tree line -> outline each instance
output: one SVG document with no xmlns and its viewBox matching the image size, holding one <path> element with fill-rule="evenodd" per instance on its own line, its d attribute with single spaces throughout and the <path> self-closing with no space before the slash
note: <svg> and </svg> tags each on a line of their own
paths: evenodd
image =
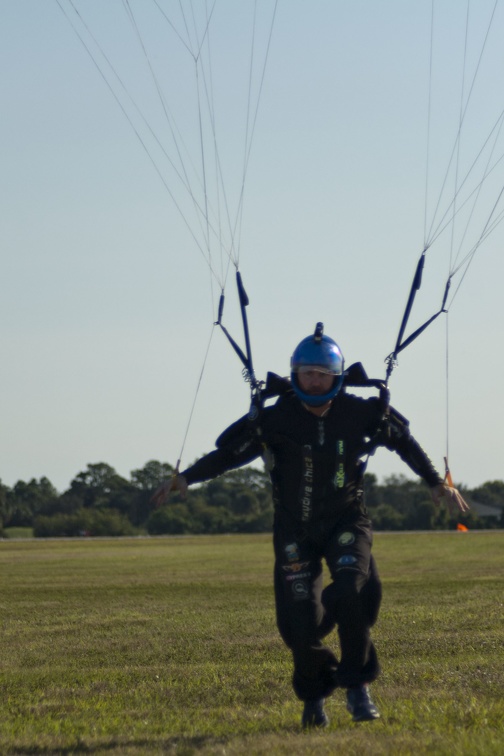
<svg viewBox="0 0 504 756">
<path fill-rule="evenodd" d="M 175 494 L 166 505 L 157 509 L 152 508 L 151 498 L 158 485 L 173 474 L 174 469 L 170 464 L 152 460 L 139 469 L 132 471 L 128 480 L 106 463 L 90 464 L 71 481 L 69 489 L 60 494 L 46 477 L 18 482 L 11 488 L 0 483 L 0 536 L 8 536 L 10 528 L 31 528 L 35 537 L 117 536 L 148 534 L 153 535 L 171 534 L 254 533 L 271 531 L 273 521 L 273 504 L 269 476 L 265 471 L 249 467 L 231 471 L 216 479 L 190 489 L 185 500 Z M 365 499 L 375 530 L 420 530 L 456 528 L 460 522 L 470 529 L 504 528 L 504 481 L 490 481 L 473 490 L 459 487 L 467 501 L 496 507 L 501 517 L 479 517 L 475 510 L 462 517 L 458 515 L 451 516 L 445 508 L 435 508 L 425 483 L 401 475 L 387 477 L 381 485 L 374 474 L 365 474 Z"/>
</svg>

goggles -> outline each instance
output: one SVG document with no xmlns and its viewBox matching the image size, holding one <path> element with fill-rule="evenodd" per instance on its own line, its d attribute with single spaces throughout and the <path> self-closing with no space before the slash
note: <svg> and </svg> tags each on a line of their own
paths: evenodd
<svg viewBox="0 0 504 756">
<path fill-rule="evenodd" d="M 341 369 L 337 370 L 328 368 L 320 365 L 301 365 L 293 368 L 294 372 L 298 374 L 305 374 L 314 372 L 318 372 L 323 374 L 332 376 L 341 375 Z"/>
</svg>

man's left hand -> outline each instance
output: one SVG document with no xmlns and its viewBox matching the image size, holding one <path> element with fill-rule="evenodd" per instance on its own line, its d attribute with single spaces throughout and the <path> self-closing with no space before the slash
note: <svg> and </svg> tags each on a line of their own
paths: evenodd
<svg viewBox="0 0 504 756">
<path fill-rule="evenodd" d="M 470 511 L 470 507 L 456 488 L 450 486 L 445 482 L 431 488 L 431 496 L 436 506 L 440 506 L 441 502 L 445 502 L 451 514 L 452 513 L 459 511 L 463 513 Z"/>
</svg>

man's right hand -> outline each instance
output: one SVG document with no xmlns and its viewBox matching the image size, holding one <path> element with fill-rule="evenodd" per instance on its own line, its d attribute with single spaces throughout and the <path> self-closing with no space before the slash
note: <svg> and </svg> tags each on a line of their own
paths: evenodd
<svg viewBox="0 0 504 756">
<path fill-rule="evenodd" d="M 156 490 L 152 496 L 151 499 L 152 504 L 157 508 L 163 505 L 172 492 L 179 492 L 184 499 L 187 493 L 188 485 L 187 480 L 183 475 L 177 474 L 162 483 Z"/>
</svg>

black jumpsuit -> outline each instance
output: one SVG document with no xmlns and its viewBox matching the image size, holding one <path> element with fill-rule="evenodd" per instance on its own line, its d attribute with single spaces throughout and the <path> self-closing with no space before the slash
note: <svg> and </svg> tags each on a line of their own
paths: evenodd
<svg viewBox="0 0 504 756">
<path fill-rule="evenodd" d="M 206 480 L 243 465 L 262 455 L 271 476 L 275 509 L 274 524 L 275 569 L 274 576 L 277 622 L 281 636 L 292 652 L 294 665 L 293 688 L 299 699 L 308 700 L 327 696 L 338 686 L 349 687 L 373 681 L 380 672 L 376 652 L 370 637 L 370 628 L 377 619 L 381 598 L 381 585 L 371 552 L 372 540 L 371 524 L 363 501 L 363 455 L 370 438 L 374 446 L 384 446 L 397 452 L 410 468 L 433 487 L 442 481 L 426 454 L 411 435 L 404 419 L 392 410 L 387 423 L 383 423 L 383 406 L 378 399 L 365 399 L 340 391 L 322 418 L 310 412 L 290 390 L 273 405 L 262 410 L 258 426 L 251 425 L 244 417 L 225 431 L 217 441 L 217 449 L 202 458 L 182 473 L 189 484 Z M 321 640 L 337 625 L 342 656 L 339 660 Z M 332 581 L 322 589 L 322 559 L 325 559 Z"/>
</svg>

